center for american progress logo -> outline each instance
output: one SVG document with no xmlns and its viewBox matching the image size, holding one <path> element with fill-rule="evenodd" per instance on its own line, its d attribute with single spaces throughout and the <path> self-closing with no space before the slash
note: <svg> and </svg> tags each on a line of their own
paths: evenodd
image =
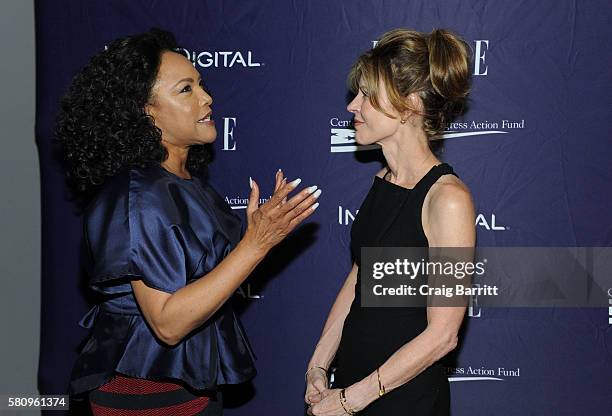
<svg viewBox="0 0 612 416">
<path fill-rule="evenodd" d="M 525 120 L 511 120 L 503 119 L 499 121 L 478 121 L 474 120 L 461 122 L 451 122 L 442 135 L 432 137 L 435 140 L 448 139 L 462 137 L 510 133 L 513 130 L 525 128 Z M 380 148 L 378 144 L 366 145 L 358 145 L 355 141 L 355 131 L 353 127 L 352 120 L 342 120 L 336 116 L 330 119 L 331 132 L 330 139 L 330 151 L 333 153 L 340 153 L 360 151 L 375 150 Z"/>
</svg>

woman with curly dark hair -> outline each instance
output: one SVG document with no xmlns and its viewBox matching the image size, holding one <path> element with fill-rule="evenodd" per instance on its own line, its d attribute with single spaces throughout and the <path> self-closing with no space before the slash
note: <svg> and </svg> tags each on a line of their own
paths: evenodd
<svg viewBox="0 0 612 416">
<path fill-rule="evenodd" d="M 278 170 L 272 199 L 258 207 L 259 187 L 253 180 L 247 212 L 248 224 L 242 236 L 241 221 L 203 178 L 208 158 L 205 146 L 215 140 L 216 132 L 211 110 L 212 98 L 203 87 L 199 73 L 183 55 L 177 53 L 173 35 L 154 28 L 148 32 L 120 39 L 92 58 L 88 65 L 77 75 L 63 100 L 56 131 L 69 165 L 68 176 L 76 192 L 89 202 L 84 212 L 85 241 L 90 257 L 90 287 L 100 294 L 103 300 L 86 315 L 81 324 L 93 329 L 73 369 L 70 390 L 72 394 L 89 393 L 93 414 L 134 414 L 215 415 L 223 412 L 217 385 L 242 383 L 255 375 L 251 349 L 228 300 L 270 249 L 317 208 L 320 191 L 313 185 L 288 199 L 288 195 L 301 181 L 288 182 Z"/>
</svg>

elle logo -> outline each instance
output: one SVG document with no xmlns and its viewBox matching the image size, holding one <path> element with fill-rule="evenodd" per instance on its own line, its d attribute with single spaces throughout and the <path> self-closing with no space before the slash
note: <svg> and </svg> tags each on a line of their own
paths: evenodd
<svg viewBox="0 0 612 416">
<path fill-rule="evenodd" d="M 223 128 L 223 146 L 222 150 L 227 151 L 236 151 L 236 142 L 234 136 L 234 131 L 236 124 L 236 117 L 224 117 L 223 120 L 224 121 Z"/>
<path fill-rule="evenodd" d="M 488 67 L 485 62 L 486 58 L 486 53 L 489 48 L 489 40 L 474 40 L 475 46 L 474 50 L 473 65 L 473 75 L 478 76 L 486 76 L 488 73 Z M 379 40 L 373 40 L 372 43 L 372 49 L 376 46 Z"/>
<path fill-rule="evenodd" d="M 482 313 L 482 311 L 478 301 L 478 297 L 475 295 L 469 297 L 469 301 L 467 313 L 468 317 L 473 318 L 480 318 Z M 477 287 L 481 286 L 479 284 L 473 283 L 472 286 Z"/>
</svg>

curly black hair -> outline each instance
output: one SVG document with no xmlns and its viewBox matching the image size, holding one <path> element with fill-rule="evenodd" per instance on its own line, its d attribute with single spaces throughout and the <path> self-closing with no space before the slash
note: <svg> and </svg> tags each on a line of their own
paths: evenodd
<svg viewBox="0 0 612 416">
<path fill-rule="evenodd" d="M 67 170 L 68 182 L 78 196 L 87 199 L 109 178 L 130 167 L 144 167 L 158 165 L 168 157 L 167 152 L 161 142 L 161 130 L 155 126 L 153 118 L 145 113 L 145 104 L 149 102 L 164 51 L 176 51 L 177 44 L 173 33 L 153 28 L 147 32 L 125 37 L 112 42 L 108 48 L 92 57 L 90 61 L 74 78 L 68 91 L 61 101 L 61 107 L 58 115 L 55 133 L 68 164 Z M 187 163 L 188 170 L 193 174 L 203 174 L 210 159 L 210 153 L 203 144 L 190 147 Z"/>
</svg>

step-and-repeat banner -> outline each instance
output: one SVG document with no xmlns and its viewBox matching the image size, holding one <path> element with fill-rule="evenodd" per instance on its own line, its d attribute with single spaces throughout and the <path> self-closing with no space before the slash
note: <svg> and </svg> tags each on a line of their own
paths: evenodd
<svg viewBox="0 0 612 416">
<path fill-rule="evenodd" d="M 358 55 L 374 45 L 381 33 L 400 27 L 426 31 L 445 27 L 462 35 L 472 47 L 473 86 L 468 113 L 447 128 L 442 156 L 470 188 L 477 206 L 478 245 L 485 246 L 611 246 L 612 174 L 612 146 L 608 130 L 612 63 L 608 46 L 612 44 L 611 9 L 607 1 L 369 1 L 227 1 L 120 1 L 44 0 L 36 4 L 37 66 L 37 138 L 41 159 L 43 209 L 42 320 L 39 382 L 42 393 L 64 393 L 76 351 L 86 334 L 76 323 L 88 308 L 79 249 L 82 227 L 74 206 L 70 203 L 51 134 L 59 101 L 76 71 L 114 39 L 157 26 L 174 32 L 185 55 L 201 73 L 212 93 L 218 133 L 209 179 L 231 207 L 244 216 L 251 175 L 263 188 L 263 198 L 271 195 L 274 172 L 281 167 L 289 178 L 322 187 L 321 206 L 310 220 L 273 253 L 234 297 L 257 356 L 258 375 L 251 383 L 226 390 L 227 415 L 303 415 L 303 374 L 332 302 L 350 268 L 349 231 L 357 211 L 381 162 L 380 151 L 356 149 L 347 100 L 346 75 Z M 609 380 L 612 369 L 612 315 L 608 308 L 482 308 L 472 303 L 458 348 L 447 361 L 454 415 L 607 414 L 612 407 Z"/>
</svg>

